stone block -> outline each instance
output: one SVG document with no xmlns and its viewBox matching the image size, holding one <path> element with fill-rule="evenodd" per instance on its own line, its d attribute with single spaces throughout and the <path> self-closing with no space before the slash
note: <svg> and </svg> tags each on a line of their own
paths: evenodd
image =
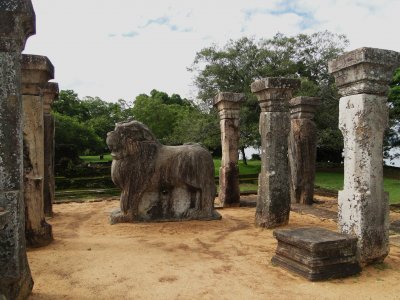
<svg viewBox="0 0 400 300">
<path fill-rule="evenodd" d="M 300 228 L 285 230 L 275 230 L 274 235 L 278 241 L 276 255 L 272 258 L 272 262 L 288 270 L 296 273 L 312 281 L 324 280 L 336 278 L 341 278 L 357 274 L 361 269 L 356 258 L 357 238 L 327 230 L 322 228 L 312 227 L 310 228 Z"/>
<path fill-rule="evenodd" d="M 328 65 L 329 71 L 335 78 L 335 82 L 342 97 L 357 94 L 363 94 L 386 95 L 388 91 L 388 85 L 392 79 L 394 70 L 400 66 L 400 53 L 388 50 L 364 47 L 345 53 L 336 59 L 330 61 Z"/>
</svg>

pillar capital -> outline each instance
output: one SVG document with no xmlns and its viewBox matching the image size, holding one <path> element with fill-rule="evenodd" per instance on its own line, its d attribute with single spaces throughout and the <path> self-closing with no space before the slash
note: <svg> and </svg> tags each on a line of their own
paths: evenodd
<svg viewBox="0 0 400 300">
<path fill-rule="evenodd" d="M 213 106 L 217 108 L 219 115 L 221 119 L 239 119 L 240 102 L 241 103 L 245 101 L 245 95 L 242 93 L 224 92 L 220 92 L 213 98 Z"/>
<path fill-rule="evenodd" d="M 22 86 L 22 94 L 26 94 L 39 95 L 44 84 L 46 84 L 50 80 L 54 78 L 54 67 L 50 60 L 45 56 L 27 54 L 23 54 L 21 64 Z"/>
<path fill-rule="evenodd" d="M 289 106 L 291 117 L 291 119 L 313 119 L 316 110 L 320 103 L 321 98 L 316 97 L 312 97 L 301 96 L 293 98 L 289 101 Z"/>
<path fill-rule="evenodd" d="M 339 94 L 343 97 L 358 94 L 386 95 L 388 91 L 388 86 L 392 79 L 394 70 L 400 66 L 400 53 L 394 51 L 367 47 L 363 47 L 346 53 L 331 61 L 328 64 L 329 73 L 333 74 L 337 86 L 339 90 Z"/>
<path fill-rule="evenodd" d="M 0 1 L 0 51 L 8 52 L 17 49 L 21 51 L 24 49 L 26 40 L 30 36 L 35 34 L 35 14 L 30 0 L 10 0 L 6 1 Z"/>
<path fill-rule="evenodd" d="M 269 77 L 259 80 L 257 80 L 251 84 L 251 91 L 256 94 L 262 111 L 264 112 L 281 111 L 288 111 L 288 106 L 287 99 L 291 99 L 293 94 L 300 86 L 300 81 L 301 80 L 297 79 L 274 77 Z"/>
<path fill-rule="evenodd" d="M 43 101 L 43 112 L 49 114 L 51 110 L 51 107 L 54 101 L 58 96 L 59 92 L 59 87 L 58 83 L 54 82 L 46 82 L 42 87 Z"/>
</svg>

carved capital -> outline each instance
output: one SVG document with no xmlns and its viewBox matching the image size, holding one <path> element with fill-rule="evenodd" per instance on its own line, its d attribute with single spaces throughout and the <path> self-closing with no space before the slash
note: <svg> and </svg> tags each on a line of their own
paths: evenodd
<svg viewBox="0 0 400 300">
<path fill-rule="evenodd" d="M 310 97 L 301 96 L 293 98 L 289 101 L 289 106 L 291 117 L 291 119 L 313 119 L 317 108 L 320 103 L 320 98 L 314 97 Z"/>
<path fill-rule="evenodd" d="M 54 78 L 54 67 L 50 60 L 46 56 L 34 55 L 23 54 L 21 63 L 22 85 L 22 94 L 39 95 L 43 86 L 50 80 Z"/>
<path fill-rule="evenodd" d="M 342 97 L 358 94 L 386 95 L 388 91 L 388 86 L 392 79 L 394 70 L 400 66 L 400 53 L 393 51 L 381 49 L 364 47 L 348 52 L 329 62 L 328 67 L 330 73 L 334 76 L 336 84 Z"/>
<path fill-rule="evenodd" d="M 0 1 L 0 51 L 10 52 L 13 51 L 21 51 L 25 48 L 25 43 L 28 37 L 35 34 L 36 27 L 35 24 L 35 14 L 30 0 L 9 0 L 5 1 Z"/>
<path fill-rule="evenodd" d="M 219 92 L 215 97 L 213 103 L 214 107 L 216 107 L 219 113 L 220 119 L 239 119 L 240 103 L 245 102 L 245 95 L 242 93 L 223 92 Z"/>
<path fill-rule="evenodd" d="M 49 114 L 51 111 L 51 107 L 54 101 L 58 96 L 59 92 L 59 88 L 58 83 L 54 82 L 47 82 L 41 88 L 43 96 L 43 112 Z"/>
<path fill-rule="evenodd" d="M 264 112 L 281 111 L 288 111 L 288 100 L 292 98 L 293 94 L 300 86 L 300 80 L 296 79 L 282 78 L 272 77 L 269 77 L 256 81 L 251 84 L 251 91 L 256 94 L 262 111 Z"/>
</svg>

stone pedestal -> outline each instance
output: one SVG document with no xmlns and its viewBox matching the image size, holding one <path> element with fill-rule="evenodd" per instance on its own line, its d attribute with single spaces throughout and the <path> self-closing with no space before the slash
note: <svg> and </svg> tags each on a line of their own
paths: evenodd
<svg viewBox="0 0 400 300">
<path fill-rule="evenodd" d="M 58 95 L 59 89 L 58 84 L 53 82 L 49 82 L 43 86 L 42 90 L 43 96 L 43 118 L 44 140 L 44 185 L 43 183 L 44 212 L 46 217 L 52 217 L 53 215 L 52 205 L 55 199 L 55 176 L 54 172 L 55 136 L 55 122 L 54 117 L 51 113 L 51 107 L 54 101 Z"/>
<path fill-rule="evenodd" d="M 245 100 L 244 94 L 238 93 L 220 92 L 214 99 L 214 105 L 217 109 L 219 114 L 220 120 L 221 135 L 222 155 L 219 180 L 219 199 L 223 207 L 229 207 L 240 206 L 239 172 L 238 163 L 239 137 L 240 139 L 239 124 L 240 103 Z"/>
<path fill-rule="evenodd" d="M 24 48 L 26 39 L 35 33 L 35 15 L 30 0 L 9 0 L 0 2 L 0 135 L 1 139 L 0 146 L 0 264 L 0 299 L 26 299 L 33 288 L 33 284 L 26 254 L 24 228 L 25 230 L 25 212 L 23 198 L 23 158 L 22 119 L 21 80 L 21 52 Z"/>
<path fill-rule="evenodd" d="M 53 66 L 47 57 L 35 55 L 22 55 L 22 92 L 24 125 L 23 129 L 24 137 L 24 181 L 25 191 L 24 195 L 26 211 L 26 237 L 28 246 L 37 247 L 43 246 L 49 244 L 52 240 L 52 230 L 50 225 L 45 221 L 43 193 L 44 175 L 44 138 L 43 97 L 42 88 L 48 81 L 54 77 L 54 70 Z"/>
<path fill-rule="evenodd" d="M 261 227 L 272 228 L 287 224 L 289 220 L 290 206 L 289 173 L 287 152 L 288 148 L 288 137 L 290 125 L 288 102 L 292 97 L 294 90 L 300 86 L 300 82 L 298 79 L 276 78 L 267 78 L 253 82 L 251 86 L 251 91 L 257 96 L 261 109 L 259 128 L 261 137 L 261 159 L 262 163 L 259 178 L 258 195 L 256 213 L 256 225 Z"/>
<path fill-rule="evenodd" d="M 309 228 L 300 228 L 285 230 L 275 230 L 274 235 L 278 242 L 276 254 L 272 259 L 272 262 L 288 270 L 296 273 L 312 281 L 323 280 L 346 277 L 359 273 L 361 269 L 357 261 L 356 254 L 356 250 L 357 238 L 316 227 Z"/>
<path fill-rule="evenodd" d="M 383 261 L 389 251 L 388 237 L 389 233 L 389 209 L 388 196 L 383 189 L 383 163 L 382 146 L 384 133 L 388 125 L 387 97 L 388 87 L 393 75 L 394 70 L 400 65 L 400 54 L 396 52 L 372 48 L 361 48 L 344 54 L 335 60 L 329 62 L 329 70 L 334 76 L 341 96 L 339 108 L 339 126 L 344 138 L 344 187 L 338 196 L 339 214 L 338 219 L 341 232 L 358 236 L 358 259 L 362 265 Z"/>
<path fill-rule="evenodd" d="M 290 128 L 288 152 L 290 172 L 290 188 L 291 202 L 311 205 L 313 202 L 316 156 L 316 141 L 317 137 L 316 126 L 313 120 L 316 108 L 319 103 L 319 98 L 307 97 L 297 97 L 290 100 L 289 104 L 290 108 Z"/>
</svg>

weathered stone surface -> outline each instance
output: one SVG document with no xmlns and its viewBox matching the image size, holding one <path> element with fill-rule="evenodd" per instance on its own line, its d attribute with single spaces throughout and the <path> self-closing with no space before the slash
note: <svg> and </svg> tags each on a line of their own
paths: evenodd
<svg viewBox="0 0 400 300">
<path fill-rule="evenodd" d="M 27 0 L 0 1 L 0 140 L 0 207 L 2 207 L 0 233 L 0 299 L 26 299 L 34 286 L 26 256 L 24 228 L 25 224 L 25 214 L 23 198 L 23 157 L 22 122 L 21 75 L 20 71 L 21 67 L 20 57 L 27 38 L 35 32 L 35 17 L 31 2 Z"/>
<path fill-rule="evenodd" d="M 389 209 L 388 196 L 383 189 L 383 167 L 382 146 L 384 133 L 388 125 L 388 116 L 386 95 L 393 70 L 400 65 L 400 54 L 392 51 L 370 48 L 362 48 L 344 54 L 329 64 L 330 70 L 335 77 L 341 96 L 339 108 L 339 126 L 344 138 L 344 188 L 339 193 L 338 201 L 339 209 L 338 223 L 341 232 L 356 235 L 358 239 L 358 259 L 362 265 L 383 261 L 389 251 Z"/>
<path fill-rule="evenodd" d="M 107 142 L 113 158 L 111 174 L 113 182 L 122 190 L 120 202 L 121 208 L 112 213 L 110 219 L 111 223 L 127 222 L 174 221 L 199 219 L 204 220 L 221 219 L 220 215 L 214 210 L 214 200 L 216 192 L 214 180 L 214 164 L 210 153 L 198 144 L 187 144 L 180 146 L 167 146 L 161 145 L 147 127 L 141 123 L 136 121 L 117 123 L 114 131 L 108 133 Z"/>
<path fill-rule="evenodd" d="M 316 155 L 316 126 L 313 119 L 316 108 L 319 103 L 319 98 L 301 96 L 291 99 L 289 104 L 290 108 L 291 123 L 290 128 L 288 152 L 290 172 L 290 187 L 291 203 L 313 204 Z"/>
<path fill-rule="evenodd" d="M 25 232 L 28 246 L 39 247 L 49 244 L 53 239 L 51 226 L 45 221 L 44 208 L 43 186 L 44 182 L 44 132 L 43 101 L 42 88 L 54 75 L 54 69 L 47 57 L 35 55 L 24 55 L 22 57 L 22 92 L 24 125 L 23 129 L 24 137 L 24 183 L 25 191 L 24 195 L 26 211 L 26 221 Z"/>
<path fill-rule="evenodd" d="M 287 151 L 288 149 L 288 138 L 290 123 L 289 117 L 288 102 L 292 97 L 294 90 L 300 86 L 300 82 L 298 79 L 276 78 L 267 78 L 254 82 L 251 86 L 252 91 L 257 96 L 261 110 L 259 127 L 261 138 L 261 171 L 259 175 L 257 207 L 256 210 L 256 225 L 262 227 L 271 228 L 287 224 L 289 220 L 290 206 L 289 176 Z"/>
<path fill-rule="evenodd" d="M 51 113 L 51 108 L 53 101 L 57 98 L 59 90 L 58 84 L 53 82 L 49 82 L 43 86 L 42 90 L 43 96 L 43 111 L 44 143 L 44 188 L 43 192 L 44 212 L 46 217 L 53 217 L 52 205 L 55 199 L 55 175 L 54 171 L 55 138 L 55 124 L 54 117 Z"/>
<path fill-rule="evenodd" d="M 388 91 L 388 84 L 392 79 L 394 70 L 399 66 L 400 58 L 400 53 L 382 49 L 363 47 L 346 53 L 336 59 L 329 62 L 329 71 L 335 78 L 335 82 L 339 90 L 341 97 L 358 94 L 363 94 L 386 95 Z"/>
<path fill-rule="evenodd" d="M 239 119 L 240 103 L 244 102 L 245 98 L 244 94 L 239 93 L 219 92 L 214 99 L 214 105 L 217 109 L 219 114 L 220 120 L 221 135 L 222 155 L 219 180 L 220 189 L 219 192 L 219 199 L 223 207 L 229 207 L 240 206 L 239 172 L 238 165 L 238 156 L 240 132 L 239 131 Z"/>
<path fill-rule="evenodd" d="M 296 273 L 312 281 L 346 277 L 359 273 L 361 269 L 356 258 L 356 252 L 357 238 L 342 234 L 336 233 L 322 228 L 313 227 L 309 228 L 300 228 L 285 230 L 275 230 L 274 235 L 278 241 L 278 246 L 276 251 L 276 255 L 272 258 L 272 262 L 277 264 L 288 270 Z"/>
</svg>

